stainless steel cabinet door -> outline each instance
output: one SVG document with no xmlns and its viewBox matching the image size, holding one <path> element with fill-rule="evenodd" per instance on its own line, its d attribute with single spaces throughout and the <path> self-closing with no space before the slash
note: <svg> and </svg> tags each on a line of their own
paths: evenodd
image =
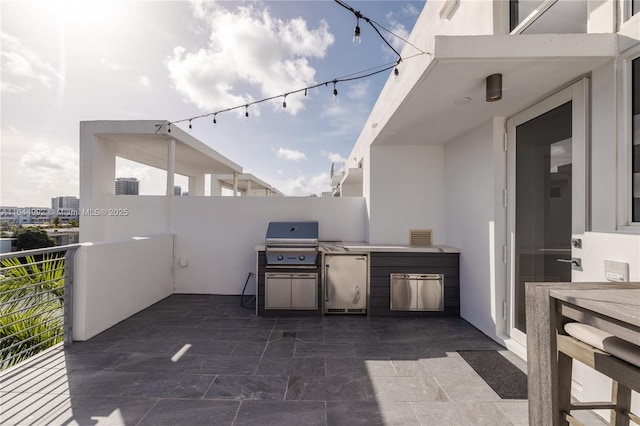
<svg viewBox="0 0 640 426">
<path fill-rule="evenodd" d="M 417 304 L 416 309 L 419 311 L 441 311 L 444 309 L 443 302 L 443 277 L 440 275 L 428 275 L 419 277 L 416 281 L 416 302 Z"/>
<path fill-rule="evenodd" d="M 444 310 L 443 296 L 444 296 L 444 277 L 440 274 L 390 274 L 390 310 L 405 311 L 440 311 Z"/>
<path fill-rule="evenodd" d="M 366 309 L 367 303 L 367 260 L 365 256 L 342 255 L 325 256 L 326 290 L 325 288 L 326 308 L 362 309 Z"/>
<path fill-rule="evenodd" d="M 291 307 L 295 309 L 316 309 L 318 305 L 317 302 L 318 297 L 317 294 L 317 274 L 309 274 L 307 275 L 293 275 L 291 281 Z"/>
<path fill-rule="evenodd" d="M 408 275 L 401 275 L 391 274 L 391 297 L 390 310 L 414 310 L 416 306 L 415 296 L 416 288 L 416 280 Z"/>
<path fill-rule="evenodd" d="M 287 275 L 266 274 L 265 291 L 265 309 L 290 309 L 292 302 L 291 277 Z"/>
</svg>

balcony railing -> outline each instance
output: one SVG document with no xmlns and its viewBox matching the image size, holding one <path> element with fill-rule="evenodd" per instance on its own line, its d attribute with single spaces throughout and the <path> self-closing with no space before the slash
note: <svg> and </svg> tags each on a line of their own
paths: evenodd
<svg viewBox="0 0 640 426">
<path fill-rule="evenodd" d="M 78 244 L 49 248 L 0 254 L 0 370 L 3 370 L 63 341 L 66 345 L 72 343 L 73 269 L 73 260 Z"/>
</svg>

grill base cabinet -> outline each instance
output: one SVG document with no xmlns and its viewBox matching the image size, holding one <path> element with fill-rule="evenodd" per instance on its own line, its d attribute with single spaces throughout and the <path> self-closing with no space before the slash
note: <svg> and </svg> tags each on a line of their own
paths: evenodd
<svg viewBox="0 0 640 426">
<path fill-rule="evenodd" d="M 390 276 L 390 311 L 442 311 L 444 308 L 444 276 L 441 274 L 400 274 L 392 273 Z"/>
<path fill-rule="evenodd" d="M 370 291 L 369 314 L 373 316 L 411 316 L 424 317 L 459 316 L 460 312 L 459 285 L 459 253 L 392 252 L 371 252 L 370 257 L 370 272 L 369 285 Z M 415 278 L 423 276 L 423 281 Z M 430 277 L 439 277 L 434 279 Z"/>
<path fill-rule="evenodd" d="M 318 309 L 318 293 L 317 295 L 318 283 L 318 277 L 316 273 L 304 274 L 276 273 L 265 273 L 265 309 Z"/>
<path fill-rule="evenodd" d="M 263 316 L 294 316 L 298 317 L 322 315 L 320 284 L 322 274 L 318 268 L 303 270 L 292 268 L 267 268 L 265 251 L 257 251 L 257 274 L 256 279 L 257 283 L 256 294 L 256 314 Z M 267 285 L 267 276 L 269 276 L 269 285 Z"/>
</svg>

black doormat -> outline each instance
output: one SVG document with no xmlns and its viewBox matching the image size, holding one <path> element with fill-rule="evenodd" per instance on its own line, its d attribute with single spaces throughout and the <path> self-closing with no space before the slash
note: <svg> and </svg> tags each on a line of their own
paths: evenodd
<svg viewBox="0 0 640 426">
<path fill-rule="evenodd" d="M 503 356 L 494 350 L 459 350 L 458 352 L 463 358 L 485 381 L 502 399 L 527 399 L 527 375 Z"/>
</svg>

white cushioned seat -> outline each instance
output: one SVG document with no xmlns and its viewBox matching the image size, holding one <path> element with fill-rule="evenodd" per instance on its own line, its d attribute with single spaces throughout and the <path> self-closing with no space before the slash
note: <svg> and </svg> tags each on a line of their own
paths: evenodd
<svg viewBox="0 0 640 426">
<path fill-rule="evenodd" d="M 581 323 L 573 322 L 566 324 L 564 328 L 567 334 L 585 343 L 610 354 L 635 366 L 640 367 L 640 346 L 631 343 L 592 326 Z"/>
</svg>

